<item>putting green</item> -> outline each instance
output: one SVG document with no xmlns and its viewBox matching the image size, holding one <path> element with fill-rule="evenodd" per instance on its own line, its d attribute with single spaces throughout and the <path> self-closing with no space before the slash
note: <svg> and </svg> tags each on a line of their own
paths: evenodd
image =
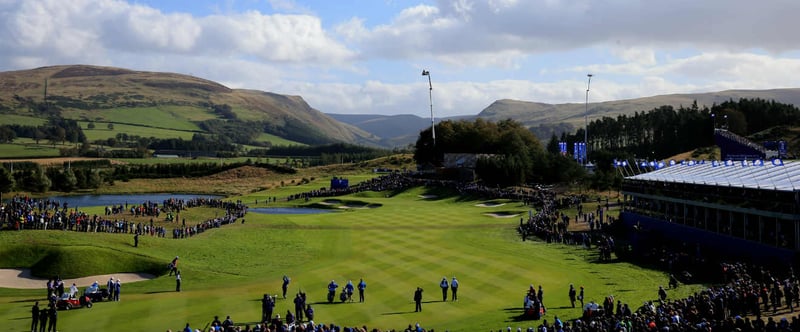
<svg viewBox="0 0 800 332">
<path fill-rule="evenodd" d="M 181 240 L 140 237 L 139 249 L 132 246 L 132 235 L 90 234 L 54 231 L 0 232 L 0 248 L 46 247 L 49 252 L 90 244 L 103 249 L 82 259 L 89 261 L 107 259 L 103 252 L 114 252 L 114 260 L 122 261 L 125 256 L 138 257 L 127 261 L 163 261 L 164 265 L 178 254 L 183 277 L 182 292 L 174 292 L 175 279 L 164 274 L 153 280 L 123 285 L 120 303 L 99 303 L 92 308 L 61 312 L 58 323 L 61 331 L 90 330 L 179 330 L 188 322 L 195 328 L 202 328 L 216 316 L 230 315 L 236 323 L 254 323 L 260 316 L 260 299 L 264 293 L 279 294 L 282 275 L 292 277 L 287 300 L 279 299 L 275 311 L 283 316 L 294 306 L 290 298 L 300 290 L 305 291 L 316 312 L 315 322 L 386 329 L 402 329 L 417 322 L 428 329 L 466 331 L 537 326 L 537 321 L 519 321 L 523 297 L 529 285 L 543 285 L 548 320 L 557 315 L 564 320 L 580 316 L 580 310 L 569 307 L 567 293 L 570 283 L 586 287 L 586 299 L 601 302 L 606 295 L 612 295 L 636 309 L 645 300 L 655 299 L 658 286 L 667 283 L 664 273 L 622 263 L 595 263 L 596 251 L 536 241 L 522 242 L 515 231 L 519 218 L 498 218 L 491 215 L 527 214 L 529 208 L 507 200 L 477 200 L 443 195 L 440 190 L 434 200 L 422 187 L 398 193 L 364 193 L 336 198 L 337 202 L 319 198 L 304 202 L 289 202 L 300 205 L 357 202 L 366 209 L 337 209 L 335 213 L 304 215 L 247 214 L 245 223 L 227 225 Z M 30 308 L 34 300 L 43 300 L 43 290 L 0 289 L 0 320 L 10 322 L 12 330 L 26 329 L 30 323 Z M 348 279 L 356 283 L 363 277 L 368 284 L 365 303 L 325 304 L 326 285 L 333 278 L 343 287 Z M 0 268 L 24 267 L 35 262 L 41 250 L 20 250 L 20 254 L 2 252 Z M 458 302 L 442 302 L 438 283 L 443 276 L 450 280 L 455 275 L 460 283 Z M 417 286 L 424 288 L 423 313 L 414 313 L 413 292 Z M 699 287 L 684 286 L 670 293 L 670 297 L 684 297 Z M 242 199 L 251 202 L 253 195 Z M 109 273 L 126 271 L 97 271 Z"/>
</svg>

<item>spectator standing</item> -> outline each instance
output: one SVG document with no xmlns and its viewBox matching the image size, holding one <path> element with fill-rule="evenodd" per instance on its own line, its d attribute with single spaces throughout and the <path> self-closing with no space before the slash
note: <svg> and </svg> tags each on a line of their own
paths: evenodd
<svg viewBox="0 0 800 332">
<path fill-rule="evenodd" d="M 176 292 L 180 292 L 181 290 L 181 285 L 182 279 L 180 271 L 177 271 L 176 274 Z"/>
<path fill-rule="evenodd" d="M 444 276 L 440 283 L 440 287 L 442 291 L 442 300 L 443 302 L 446 301 L 448 288 L 449 288 L 449 285 L 447 280 Z"/>
<path fill-rule="evenodd" d="M 262 305 L 262 315 L 261 322 L 268 322 L 271 320 L 272 316 L 272 312 L 274 307 L 274 303 L 272 300 L 271 296 L 267 294 L 264 294 L 262 300 L 261 299 Z"/>
<path fill-rule="evenodd" d="M 306 317 L 308 320 L 309 321 L 313 321 L 314 317 L 314 311 L 310 304 L 308 304 L 306 310 Z"/>
<path fill-rule="evenodd" d="M 120 279 L 117 279 L 113 286 L 113 292 L 114 296 L 113 297 L 114 301 L 120 301 L 120 297 L 121 287 Z"/>
<path fill-rule="evenodd" d="M 39 332 L 45 332 L 47 328 L 48 319 L 49 315 L 49 307 L 44 309 L 40 310 L 39 315 Z"/>
<path fill-rule="evenodd" d="M 367 285 L 366 284 L 362 278 L 357 286 L 359 293 L 359 302 L 364 302 L 365 298 L 364 297 L 364 292 Z"/>
<path fill-rule="evenodd" d="M 421 304 L 422 300 L 423 289 L 419 287 L 418 286 L 414 294 L 415 308 L 415 312 L 421 312 L 422 308 Z"/>
<path fill-rule="evenodd" d="M 572 308 L 575 308 L 576 295 L 576 291 L 572 283 L 571 285 L 570 283 L 568 295 Z"/>
<path fill-rule="evenodd" d="M 303 298 L 300 293 L 297 293 L 293 301 L 295 309 L 295 315 L 296 319 L 298 322 L 303 321 L 303 317 L 305 309 L 305 302 Z"/>
<path fill-rule="evenodd" d="M 234 324 L 234 323 L 231 318 L 230 315 L 228 315 L 221 325 L 224 331 L 228 331 L 229 329 L 233 328 Z"/>
<path fill-rule="evenodd" d="M 32 305 L 31 311 L 32 319 L 31 328 L 31 332 L 37 332 L 40 308 L 39 310 L 39 303 L 37 300 L 33 306 Z"/>
<path fill-rule="evenodd" d="M 48 332 L 57 332 L 57 317 L 58 315 L 57 310 L 55 305 L 51 305 L 48 311 L 49 319 Z"/>
<path fill-rule="evenodd" d="M 352 302 L 352 295 L 354 291 L 354 285 L 353 285 L 351 280 L 348 280 L 347 284 L 345 286 L 345 291 L 347 295 L 347 300 L 350 302 Z"/>
<path fill-rule="evenodd" d="M 115 284 L 112 276 L 108 281 L 107 283 L 108 295 L 108 300 L 113 300 L 113 299 Z"/>
</svg>

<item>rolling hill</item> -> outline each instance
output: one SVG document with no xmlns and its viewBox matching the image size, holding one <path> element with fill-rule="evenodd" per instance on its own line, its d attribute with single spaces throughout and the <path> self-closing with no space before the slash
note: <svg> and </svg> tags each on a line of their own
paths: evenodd
<svg viewBox="0 0 800 332">
<path fill-rule="evenodd" d="M 530 128 L 541 141 L 547 140 L 553 132 L 558 135 L 562 132 L 573 132 L 584 125 L 587 106 L 583 103 L 550 104 L 537 102 L 503 99 L 494 102 L 475 116 L 468 116 L 444 118 L 436 120 L 452 120 L 481 118 L 492 121 L 511 119 L 517 121 Z M 619 115 L 652 110 L 660 106 L 669 105 L 677 108 L 681 106 L 690 107 L 696 100 L 699 107 L 715 105 L 730 100 L 738 100 L 742 98 L 757 98 L 795 105 L 800 105 L 800 88 L 788 88 L 786 89 L 756 90 L 731 90 L 703 93 L 662 95 L 631 99 L 592 103 L 588 103 L 588 120 L 592 121 L 604 117 L 615 117 Z M 422 130 L 430 126 L 429 119 L 412 115 L 396 116 L 372 115 L 343 115 L 335 114 L 331 116 L 338 120 L 358 127 L 366 131 L 385 138 L 384 134 L 388 133 L 397 138 L 406 137 L 415 137 Z"/>
<path fill-rule="evenodd" d="M 143 136 L 148 137 L 147 132 L 157 132 L 159 138 L 191 137 L 193 133 L 204 132 L 200 125 L 203 121 L 218 119 L 235 119 L 239 121 L 264 124 L 266 134 L 273 134 L 300 144 L 317 144 L 331 142 L 341 142 L 366 145 L 378 145 L 379 138 L 353 126 L 342 123 L 311 107 L 299 96 L 289 96 L 254 90 L 232 89 L 218 83 L 188 75 L 128 70 L 120 68 L 79 65 L 45 67 L 28 70 L 0 72 L 0 112 L 5 115 L 27 116 L 33 118 L 43 117 L 36 109 L 42 105 L 46 94 L 47 104 L 59 108 L 62 117 L 81 121 L 138 127 Z M 220 108 L 229 112 L 219 112 Z"/>
<path fill-rule="evenodd" d="M 88 139 L 107 139 L 121 132 L 145 137 L 190 139 L 195 133 L 207 132 L 204 122 L 215 120 L 235 120 L 264 126 L 263 134 L 256 140 L 276 145 L 297 144 L 314 144 L 338 142 L 391 148 L 413 144 L 421 131 L 429 127 L 430 119 L 414 115 L 372 115 L 326 114 L 308 105 L 301 96 L 292 96 L 247 89 L 232 89 L 218 83 L 189 75 L 140 71 L 118 68 L 83 65 L 45 67 L 28 70 L 0 72 L 0 112 L 9 122 L 36 125 L 43 123 L 48 116 L 35 110 L 43 104 L 46 93 L 48 104 L 59 107 L 62 117 L 80 121 L 83 128 L 89 122 L 99 124 L 96 129 L 85 130 Z M 584 118 L 587 114 L 584 103 L 551 104 L 519 100 L 501 99 L 489 105 L 477 115 L 441 118 L 436 121 L 481 118 L 492 121 L 512 119 L 526 125 L 542 140 L 547 140 L 552 133 L 571 132 L 584 126 Z M 732 90 L 704 93 L 663 95 L 588 104 L 588 120 L 650 110 L 665 105 L 688 106 L 696 101 L 702 107 L 742 98 L 758 98 L 791 104 L 800 105 L 800 88 L 765 90 Z M 107 124 L 114 124 L 115 131 L 106 129 Z"/>
</svg>

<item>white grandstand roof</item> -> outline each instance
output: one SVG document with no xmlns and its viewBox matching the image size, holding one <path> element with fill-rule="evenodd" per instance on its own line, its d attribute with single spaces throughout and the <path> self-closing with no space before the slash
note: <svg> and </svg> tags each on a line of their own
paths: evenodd
<svg viewBox="0 0 800 332">
<path fill-rule="evenodd" d="M 777 160 L 773 161 L 748 161 L 744 163 L 737 161 L 721 162 L 713 161 L 681 163 L 672 166 L 668 166 L 649 172 L 627 177 L 625 179 L 653 181 L 721 186 L 786 191 L 795 191 L 800 190 L 800 162 L 784 161 Z"/>
</svg>

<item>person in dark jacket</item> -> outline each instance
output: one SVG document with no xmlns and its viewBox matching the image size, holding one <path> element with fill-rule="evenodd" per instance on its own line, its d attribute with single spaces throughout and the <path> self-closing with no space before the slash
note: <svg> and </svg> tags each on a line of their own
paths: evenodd
<svg viewBox="0 0 800 332">
<path fill-rule="evenodd" d="M 31 328 L 31 332 L 37 332 L 40 311 L 39 307 L 39 303 L 37 300 L 33 306 L 32 305 L 31 311 L 32 319 Z"/>
<path fill-rule="evenodd" d="M 415 308 L 415 312 L 421 312 L 422 310 L 422 305 L 421 307 L 423 289 L 419 287 L 418 286 L 414 294 Z"/>
</svg>

